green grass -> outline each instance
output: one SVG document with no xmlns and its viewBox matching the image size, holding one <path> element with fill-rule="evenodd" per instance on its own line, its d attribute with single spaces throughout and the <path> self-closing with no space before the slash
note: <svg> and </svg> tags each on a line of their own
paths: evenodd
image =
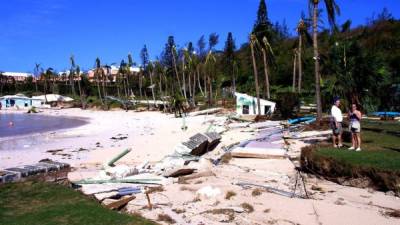
<svg viewBox="0 0 400 225">
<path fill-rule="evenodd" d="M 133 216 L 109 210 L 103 207 L 98 203 L 67 187 L 51 183 L 33 182 L 18 183 L 8 184 L 0 186 L 0 225 L 149 225 L 154 223 L 137 216 Z"/>
<path fill-rule="evenodd" d="M 362 130 L 362 152 L 349 151 L 345 148 L 339 150 L 329 147 L 318 147 L 316 154 L 319 156 L 323 156 L 335 159 L 339 162 L 341 162 L 356 166 L 365 167 L 370 167 L 378 169 L 394 171 L 400 171 L 400 137 L 386 132 L 389 131 L 400 131 L 400 123 L 396 122 L 376 121 L 363 121 L 362 128 L 378 129 L 379 131 Z M 351 146 L 351 143 L 345 143 L 346 146 Z"/>
</svg>

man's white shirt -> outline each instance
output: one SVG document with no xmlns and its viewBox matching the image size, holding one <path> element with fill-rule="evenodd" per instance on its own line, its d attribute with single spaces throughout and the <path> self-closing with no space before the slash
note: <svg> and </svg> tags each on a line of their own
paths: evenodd
<svg viewBox="0 0 400 225">
<path fill-rule="evenodd" d="M 335 105 L 333 105 L 331 109 L 331 115 L 335 120 L 337 122 L 342 122 L 343 120 L 343 116 L 341 110 Z"/>
</svg>

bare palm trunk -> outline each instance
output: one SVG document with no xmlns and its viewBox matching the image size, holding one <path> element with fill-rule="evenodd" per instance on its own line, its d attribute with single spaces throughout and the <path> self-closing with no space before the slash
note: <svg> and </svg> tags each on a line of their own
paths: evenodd
<svg viewBox="0 0 400 225">
<path fill-rule="evenodd" d="M 156 106 L 155 91 L 154 93 L 153 81 L 152 76 L 153 78 L 153 70 L 150 74 L 150 81 L 151 85 L 152 97 L 154 102 L 154 106 Z"/>
<path fill-rule="evenodd" d="M 205 96 L 201 86 L 200 77 L 200 70 L 199 66 L 201 65 L 198 65 L 197 70 L 197 79 L 199 88 L 201 93 L 204 98 Z"/>
<path fill-rule="evenodd" d="M 143 79 L 141 74 L 140 73 L 138 78 L 139 80 L 139 91 L 140 97 L 142 100 L 143 95 L 142 88 Z"/>
<path fill-rule="evenodd" d="M 187 95 L 186 90 L 186 86 L 185 71 L 184 73 L 185 67 L 185 58 L 183 55 L 182 66 L 182 76 L 183 80 L 182 78 L 183 84 L 183 91 L 185 100 L 187 103 Z"/>
<path fill-rule="evenodd" d="M 303 36 L 299 35 L 299 41 L 298 58 L 298 70 L 299 68 L 298 75 L 298 90 L 299 94 L 301 92 L 302 78 L 302 37 Z"/>
<path fill-rule="evenodd" d="M 83 95 L 81 87 L 81 78 L 79 74 L 78 75 L 79 79 L 78 80 L 78 89 L 80 97 L 81 103 L 82 110 L 83 109 L 87 108 L 86 107 L 83 99 Z"/>
<path fill-rule="evenodd" d="M 70 78 L 71 92 L 74 97 L 76 93 L 75 94 L 74 79 L 74 74 L 71 74 L 70 72 Z"/>
<path fill-rule="evenodd" d="M 313 44 L 314 50 L 315 70 L 315 90 L 317 110 L 317 119 L 319 122 L 322 118 L 322 105 L 321 101 L 320 84 L 320 67 L 319 62 L 318 41 L 318 4 L 314 4 L 313 13 Z"/>
<path fill-rule="evenodd" d="M 293 66 L 293 71 L 292 86 L 292 92 L 295 92 L 296 88 L 296 75 L 297 67 L 296 69 L 297 56 L 297 52 L 295 49 L 294 53 Z"/>
<path fill-rule="evenodd" d="M 258 115 L 261 115 L 260 95 L 260 94 L 258 82 L 258 74 L 256 62 L 255 58 L 254 49 L 253 43 L 251 42 L 250 44 L 252 57 L 253 67 L 255 79 L 255 83 L 256 93 L 257 101 Z"/>
<path fill-rule="evenodd" d="M 235 66 L 236 65 L 232 64 L 232 79 L 233 91 L 233 95 L 236 91 L 236 83 L 235 70 Z"/>
<path fill-rule="evenodd" d="M 265 81 L 266 89 L 266 93 L 267 99 L 270 99 L 270 85 L 269 81 L 268 64 L 266 54 L 266 53 L 265 49 L 262 48 L 263 59 L 264 67 Z"/>
<path fill-rule="evenodd" d="M 207 76 L 208 90 L 208 106 L 212 106 L 212 90 L 211 79 L 210 75 Z"/>
</svg>

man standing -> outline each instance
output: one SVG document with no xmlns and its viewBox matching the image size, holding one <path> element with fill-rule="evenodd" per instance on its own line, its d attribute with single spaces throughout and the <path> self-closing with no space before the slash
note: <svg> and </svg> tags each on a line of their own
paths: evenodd
<svg viewBox="0 0 400 225">
<path fill-rule="evenodd" d="M 340 107 L 340 99 L 339 97 L 335 97 L 334 99 L 334 103 L 331 109 L 331 126 L 333 133 L 332 139 L 333 143 L 333 145 L 335 148 L 339 148 L 343 147 L 342 140 L 342 128 L 343 116 L 341 111 L 339 107 Z"/>
</svg>

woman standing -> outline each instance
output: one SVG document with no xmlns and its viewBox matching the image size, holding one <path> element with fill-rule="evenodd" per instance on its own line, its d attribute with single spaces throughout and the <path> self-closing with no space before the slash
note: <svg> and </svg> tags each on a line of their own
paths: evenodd
<svg viewBox="0 0 400 225">
<path fill-rule="evenodd" d="M 350 126 L 349 126 L 352 137 L 352 147 L 349 148 L 349 150 L 352 150 L 356 149 L 356 151 L 361 151 L 361 138 L 360 134 L 361 130 L 361 119 L 362 115 L 360 111 L 357 109 L 357 105 L 356 104 L 352 104 L 351 111 L 349 114 Z"/>
</svg>

